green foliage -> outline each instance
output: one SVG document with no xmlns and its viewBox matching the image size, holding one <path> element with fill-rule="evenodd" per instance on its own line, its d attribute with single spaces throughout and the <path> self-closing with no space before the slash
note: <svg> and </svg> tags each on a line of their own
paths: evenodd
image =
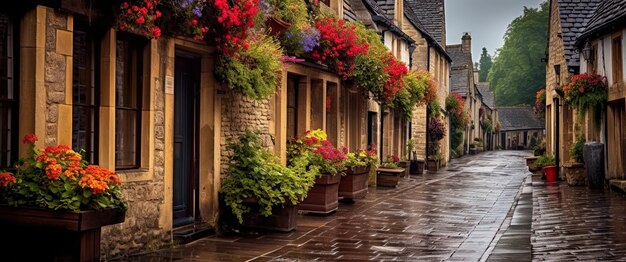
<svg viewBox="0 0 626 262">
<path fill-rule="evenodd" d="M 267 216 L 271 215 L 273 207 L 284 204 L 289 200 L 293 205 L 303 200 L 314 183 L 314 174 L 309 170 L 305 170 L 306 161 L 296 160 L 292 168 L 288 168 L 280 164 L 278 158 L 263 147 L 259 135 L 251 131 L 246 131 L 237 142 L 229 140 L 226 148 L 232 153 L 229 159 L 229 166 L 226 177 L 223 181 L 221 191 L 223 192 L 226 205 L 230 207 L 233 213 L 242 224 L 244 214 L 250 211 L 250 207 L 243 203 L 244 198 L 257 198 L 260 214 Z"/>
<path fill-rule="evenodd" d="M 249 50 L 230 56 L 225 55 L 220 56 L 215 68 L 217 77 L 230 88 L 247 96 L 257 100 L 261 100 L 273 94 L 278 83 L 282 64 L 279 59 L 283 55 L 278 42 L 271 37 L 260 34 L 255 37 L 251 37 Z"/>
<path fill-rule="evenodd" d="M 480 63 L 479 82 L 486 82 L 487 80 L 488 74 L 493 64 L 491 55 L 486 51 L 488 50 L 484 47 L 483 46 L 482 51 L 480 58 Z"/>
<path fill-rule="evenodd" d="M 578 135 L 570 150 L 570 154 L 572 158 L 573 159 L 577 162 L 580 163 L 584 163 L 584 159 L 583 154 L 584 149 L 585 139 L 583 135 Z"/>
<path fill-rule="evenodd" d="M 463 142 L 463 129 L 457 128 L 456 127 L 453 131 L 453 132 L 450 143 L 451 143 L 451 148 L 454 150 L 462 150 L 461 147 L 461 146 Z"/>
<path fill-rule="evenodd" d="M 375 151 L 371 151 L 359 150 L 360 151 L 352 152 L 346 154 L 346 158 L 344 162 L 345 166 L 348 167 L 353 167 L 366 166 L 375 167 L 378 161 L 377 155 Z"/>
<path fill-rule="evenodd" d="M 333 146 L 331 142 L 327 140 L 327 134 L 320 129 L 306 131 L 301 137 L 292 139 L 288 141 L 287 150 L 287 156 L 289 160 L 289 166 L 293 166 L 292 159 L 297 159 L 304 158 L 309 169 L 315 167 L 318 175 L 327 174 L 335 175 L 343 172 L 345 168 L 345 154 L 341 151 Z"/>
<path fill-rule="evenodd" d="M 442 109 L 438 99 L 435 99 L 430 102 L 431 117 L 437 117 L 441 115 L 442 113 Z"/>
<path fill-rule="evenodd" d="M 542 167 L 546 166 L 555 165 L 556 161 L 555 162 L 555 157 L 551 155 L 542 155 L 540 156 L 539 156 L 535 162 L 535 163 L 537 166 L 538 167 Z"/>
<path fill-rule="evenodd" d="M 530 143 L 529 145 L 530 149 L 535 150 L 539 146 L 540 142 L 538 138 L 533 136 L 534 137 L 531 137 Z"/>
<path fill-rule="evenodd" d="M 498 52 L 494 59 L 493 64 L 488 76 L 491 86 L 494 90 L 498 105 L 507 105 L 530 104 L 534 103 L 535 99 L 535 92 L 545 85 L 545 64 L 540 61 L 545 55 L 546 44 L 547 38 L 549 6 L 548 2 L 544 2 L 540 8 L 525 8 L 523 15 L 513 20 L 509 26 L 505 35 L 505 41 L 503 47 Z"/>
<path fill-rule="evenodd" d="M 291 24 L 291 27 L 298 29 L 302 29 L 310 23 L 309 16 L 306 3 L 301 0 L 266 0 L 271 7 L 271 15 L 274 17 L 284 21 Z"/>
<path fill-rule="evenodd" d="M 361 22 L 352 22 L 348 24 L 354 26 L 356 34 L 359 40 L 363 40 L 368 43 L 369 48 L 367 52 L 358 54 L 355 61 L 353 74 L 349 77 L 348 81 L 366 90 L 370 91 L 374 94 L 382 94 L 385 84 L 389 78 L 388 74 L 385 70 L 385 58 L 389 52 L 382 42 L 380 36 L 376 31 L 366 28 Z"/>
</svg>

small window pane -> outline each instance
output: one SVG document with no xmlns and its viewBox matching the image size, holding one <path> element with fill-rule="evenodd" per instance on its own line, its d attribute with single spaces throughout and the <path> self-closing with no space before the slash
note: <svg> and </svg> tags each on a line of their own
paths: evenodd
<svg viewBox="0 0 626 262">
<path fill-rule="evenodd" d="M 136 166 L 138 162 L 136 148 L 137 150 L 137 112 L 132 110 L 124 110 L 118 109 L 116 112 L 116 166 L 131 167 Z"/>
<path fill-rule="evenodd" d="M 97 156 L 98 120 L 97 121 L 98 107 L 96 96 L 98 89 L 96 78 L 96 64 L 97 57 L 95 43 L 91 34 L 76 27 L 74 31 L 73 48 L 73 112 L 72 141 L 73 149 L 78 152 L 84 149 L 83 158 L 91 163 L 97 163 Z"/>
<path fill-rule="evenodd" d="M 17 118 L 18 102 L 16 99 L 16 81 L 14 81 L 15 73 L 14 55 L 16 55 L 14 48 L 14 34 L 17 30 L 14 29 L 13 18 L 6 14 L 0 13 L 0 169 L 8 169 L 12 168 L 13 164 L 17 159 L 17 131 Z"/>
</svg>

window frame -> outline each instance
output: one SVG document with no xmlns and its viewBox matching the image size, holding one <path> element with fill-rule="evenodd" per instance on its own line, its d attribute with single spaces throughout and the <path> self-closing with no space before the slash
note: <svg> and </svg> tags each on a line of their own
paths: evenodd
<svg viewBox="0 0 626 262">
<path fill-rule="evenodd" d="M 612 70 L 611 75 L 612 73 L 613 84 L 622 83 L 624 82 L 623 75 L 623 59 L 622 61 L 624 51 L 622 47 L 623 38 L 621 34 L 616 34 L 611 37 L 611 50 Z M 619 52 L 619 55 L 615 54 Z M 617 41 L 617 46 L 616 44 Z"/>
<path fill-rule="evenodd" d="M 10 120 L 6 123 L 11 125 L 11 134 L 7 136 L 10 146 L 6 148 L 8 150 L 7 155 L 8 159 L 7 166 L 0 166 L 0 168 L 5 169 L 10 171 L 14 169 L 13 163 L 19 159 L 19 97 L 20 85 L 19 87 L 20 64 L 20 53 L 19 49 L 20 45 L 20 36 L 19 31 L 20 20 L 16 17 L 5 12 L 0 12 L 0 14 L 5 15 L 8 17 L 12 39 L 8 39 L 6 43 L 12 45 L 6 49 L 12 51 L 11 58 L 12 59 L 10 67 L 6 66 L 8 71 L 11 67 L 12 77 L 11 75 L 13 97 L 4 99 L 0 98 L 0 104 L 7 104 L 11 109 Z M 7 57 L 7 65 L 8 63 L 8 55 Z M 7 77 L 7 83 L 9 78 Z"/>
<path fill-rule="evenodd" d="M 93 129 L 91 133 L 93 133 L 93 139 L 88 139 L 88 145 L 91 141 L 91 152 L 86 148 L 76 148 L 76 145 L 72 144 L 74 151 L 84 149 L 86 153 L 83 155 L 83 159 L 89 160 L 90 163 L 97 164 L 99 160 L 100 112 L 99 114 L 101 94 L 102 91 L 100 80 L 101 80 L 100 71 L 101 67 L 100 62 L 100 52 L 99 52 L 101 45 L 96 33 L 92 33 L 93 29 L 89 28 L 85 23 L 77 22 L 74 26 L 75 29 L 73 34 L 77 31 L 85 33 L 87 37 L 87 41 L 91 46 L 90 59 L 91 73 L 92 91 L 93 101 L 90 103 L 82 103 L 74 99 L 76 78 L 75 71 L 76 64 L 74 60 L 72 66 L 72 111 L 73 117 L 76 113 L 77 107 L 87 111 L 93 114 Z M 75 131 L 74 120 L 72 120 L 72 142 L 74 142 Z M 73 59 L 75 59 L 76 53 L 75 55 L 76 48 L 73 48 Z M 90 156 L 93 155 L 93 159 L 90 159 L 86 156 Z"/>
<path fill-rule="evenodd" d="M 118 32 L 116 40 L 116 53 L 118 41 L 124 41 L 128 43 L 128 46 L 132 46 L 137 55 L 135 62 L 137 64 L 130 67 L 134 68 L 134 74 L 131 73 L 131 77 L 136 78 L 136 99 L 137 104 L 136 108 L 119 105 L 117 99 L 117 81 L 115 84 L 115 111 L 116 119 L 115 123 L 116 131 L 118 128 L 118 120 L 117 115 L 119 110 L 134 112 L 137 114 L 135 121 L 136 126 L 135 131 L 135 160 L 133 165 L 120 165 L 116 156 L 115 160 L 115 170 L 127 170 L 140 169 L 142 165 L 142 136 L 141 136 L 143 121 L 142 117 L 143 109 L 144 74 L 144 67 L 143 63 L 144 59 L 144 52 L 147 45 L 144 40 L 126 33 Z M 117 135 L 115 135 L 115 144 L 114 144 L 116 155 L 118 151 L 117 144 Z M 124 70 L 125 74 L 128 70 Z"/>
</svg>

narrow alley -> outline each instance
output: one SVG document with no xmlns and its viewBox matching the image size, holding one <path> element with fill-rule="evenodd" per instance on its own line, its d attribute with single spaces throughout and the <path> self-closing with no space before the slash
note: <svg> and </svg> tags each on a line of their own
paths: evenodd
<svg viewBox="0 0 626 262">
<path fill-rule="evenodd" d="M 133 261 L 269 261 L 286 261 L 383 260 L 416 261 L 461 260 L 476 261 L 487 258 L 493 248 L 492 243 L 519 193 L 525 179 L 530 175 L 523 157 L 529 154 L 524 151 L 492 151 L 473 156 L 468 156 L 452 161 L 447 168 L 438 172 L 402 179 L 397 189 L 389 188 L 371 188 L 366 198 L 353 204 L 341 204 L 336 214 L 327 217 L 319 216 L 299 215 L 297 230 L 291 233 L 271 233 L 245 237 L 226 237 L 212 236 L 181 247 L 129 258 Z"/>
</svg>

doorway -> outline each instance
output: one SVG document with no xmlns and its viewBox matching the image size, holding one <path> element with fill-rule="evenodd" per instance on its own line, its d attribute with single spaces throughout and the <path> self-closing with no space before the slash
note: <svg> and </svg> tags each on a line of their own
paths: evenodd
<svg viewBox="0 0 626 262">
<path fill-rule="evenodd" d="M 200 58 L 192 54 L 180 50 L 176 50 L 175 56 L 174 95 L 174 127 L 173 140 L 174 144 L 173 151 L 174 168 L 173 177 L 173 226 L 178 227 L 193 223 L 198 217 L 199 212 L 198 203 L 198 148 L 199 134 L 198 130 L 200 71 Z"/>
</svg>

